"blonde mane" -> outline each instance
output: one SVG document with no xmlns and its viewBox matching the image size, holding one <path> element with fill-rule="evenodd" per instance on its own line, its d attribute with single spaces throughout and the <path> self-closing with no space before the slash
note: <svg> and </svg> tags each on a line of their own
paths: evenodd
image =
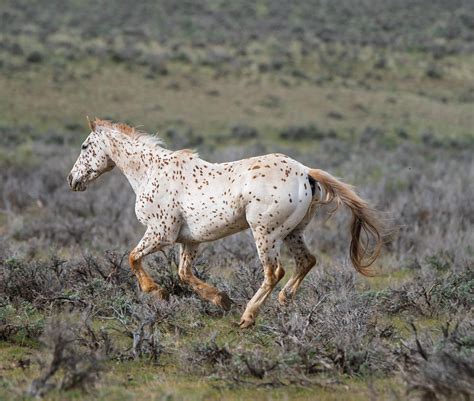
<svg viewBox="0 0 474 401">
<path fill-rule="evenodd" d="M 139 130 L 124 123 L 115 123 L 109 120 L 104 120 L 97 118 L 91 122 L 88 117 L 89 126 L 93 132 L 98 128 L 106 128 L 114 131 L 126 136 L 134 140 L 140 141 L 143 143 L 154 146 L 164 146 L 164 142 L 158 136 L 149 134 L 145 132 Z"/>
</svg>

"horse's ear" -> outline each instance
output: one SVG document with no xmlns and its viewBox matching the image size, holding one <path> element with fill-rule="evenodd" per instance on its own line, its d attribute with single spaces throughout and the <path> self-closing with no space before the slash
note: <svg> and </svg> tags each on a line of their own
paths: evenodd
<svg viewBox="0 0 474 401">
<path fill-rule="evenodd" d="M 96 127 L 96 123 L 95 121 L 91 121 L 87 115 L 86 119 L 87 117 L 88 124 L 92 132 L 94 132 Z"/>
</svg>

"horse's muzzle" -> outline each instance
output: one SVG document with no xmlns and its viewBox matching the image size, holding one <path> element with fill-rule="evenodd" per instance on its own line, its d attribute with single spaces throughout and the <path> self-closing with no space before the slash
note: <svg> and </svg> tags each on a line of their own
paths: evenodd
<svg viewBox="0 0 474 401">
<path fill-rule="evenodd" d="M 67 180 L 72 191 L 83 191 L 87 188 L 81 180 L 75 180 L 72 174 L 70 173 L 67 178 Z"/>
</svg>

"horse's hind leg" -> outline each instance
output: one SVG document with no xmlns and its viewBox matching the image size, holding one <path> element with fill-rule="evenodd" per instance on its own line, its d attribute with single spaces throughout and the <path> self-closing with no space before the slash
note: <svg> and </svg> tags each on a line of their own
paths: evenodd
<svg viewBox="0 0 474 401">
<path fill-rule="evenodd" d="M 289 234 L 284 240 L 284 241 L 293 257 L 296 265 L 294 273 L 284 287 L 280 292 L 278 297 L 280 304 L 286 304 L 289 298 L 293 299 L 298 288 L 304 278 L 316 263 L 316 258 L 310 252 L 307 247 L 301 230 L 297 230 Z"/>
<path fill-rule="evenodd" d="M 259 256 L 261 262 L 264 270 L 264 281 L 250 301 L 249 301 L 240 321 L 240 328 L 246 328 L 252 326 L 255 322 L 259 309 L 263 303 L 270 294 L 276 285 L 281 279 L 285 273 L 280 263 L 280 251 L 281 239 L 262 235 L 257 228 L 257 230 L 253 230 Z"/>
<path fill-rule="evenodd" d="M 214 287 L 198 279 L 192 272 L 192 264 L 197 254 L 198 244 L 182 244 L 181 249 L 180 261 L 178 273 L 181 280 L 191 286 L 192 289 L 202 298 L 213 303 L 218 306 L 219 306 L 225 310 L 229 310 L 231 306 L 231 301 L 227 294 L 218 290 Z"/>
</svg>

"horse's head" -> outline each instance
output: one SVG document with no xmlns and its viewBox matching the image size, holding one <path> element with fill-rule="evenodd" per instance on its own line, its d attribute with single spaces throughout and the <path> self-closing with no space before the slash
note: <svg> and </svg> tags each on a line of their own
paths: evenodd
<svg viewBox="0 0 474 401">
<path fill-rule="evenodd" d="M 84 191 L 89 183 L 104 173 L 112 169 L 116 165 L 109 156 L 108 153 L 107 142 L 102 131 L 100 129 L 96 131 L 96 122 L 88 120 L 91 132 L 82 145 L 81 152 L 70 173 L 67 178 L 69 184 L 72 190 L 77 191 Z"/>
</svg>

